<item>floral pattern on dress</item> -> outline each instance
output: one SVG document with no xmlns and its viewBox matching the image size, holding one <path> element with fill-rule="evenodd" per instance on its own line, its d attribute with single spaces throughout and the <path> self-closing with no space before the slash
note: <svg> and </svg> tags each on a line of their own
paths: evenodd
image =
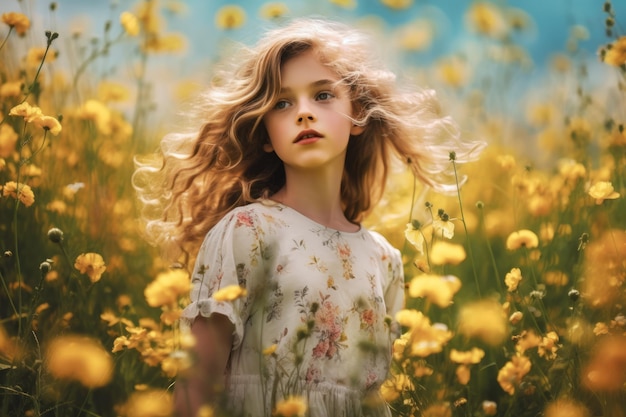
<svg viewBox="0 0 626 417">
<path fill-rule="evenodd" d="M 366 392 L 375 392 L 388 375 L 393 334 L 385 319 L 403 307 L 404 285 L 400 255 L 383 237 L 364 229 L 351 233 L 326 228 L 288 207 L 278 204 L 254 203 L 234 210 L 214 227 L 203 244 L 193 274 L 192 304 L 185 309 L 184 317 L 190 321 L 198 314 L 209 315 L 215 312 L 226 315 L 235 325 L 234 344 L 229 363 L 228 390 L 234 409 L 252 415 L 271 416 L 271 404 L 282 397 L 301 394 L 307 397 L 312 410 L 311 417 L 338 415 L 355 406 Z M 247 296 L 229 303 L 215 302 L 211 296 L 219 288 L 236 284 L 247 289 Z M 375 416 L 387 416 L 388 412 L 382 406 Z"/>
</svg>

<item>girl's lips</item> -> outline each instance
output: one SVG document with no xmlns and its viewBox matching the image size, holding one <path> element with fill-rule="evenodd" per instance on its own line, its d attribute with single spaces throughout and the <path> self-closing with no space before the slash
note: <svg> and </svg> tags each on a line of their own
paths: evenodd
<svg viewBox="0 0 626 417">
<path fill-rule="evenodd" d="M 321 139 L 321 138 L 317 136 L 314 136 L 310 137 L 306 137 L 299 140 L 295 143 L 304 145 L 309 144 L 316 142 Z"/>
<path fill-rule="evenodd" d="M 300 142 L 309 143 L 315 141 L 323 137 L 320 133 L 314 130 L 310 129 L 300 132 L 294 141 L 294 143 L 302 143 Z"/>
</svg>

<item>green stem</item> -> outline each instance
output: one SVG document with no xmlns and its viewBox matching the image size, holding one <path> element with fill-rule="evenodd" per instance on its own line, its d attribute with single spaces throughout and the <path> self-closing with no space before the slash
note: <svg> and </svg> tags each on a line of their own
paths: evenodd
<svg viewBox="0 0 626 417">
<path fill-rule="evenodd" d="M 7 34 L 2 43 L 1 45 L 0 43 L 0 51 L 4 47 L 10 36 L 14 28 L 14 26 L 10 26 L 9 32 Z"/>
<path fill-rule="evenodd" d="M 59 35 L 55 33 L 56 36 L 49 35 L 46 45 L 45 51 L 35 75 L 31 84 L 28 89 L 28 91 L 21 102 L 24 103 L 33 91 L 37 83 L 37 80 L 40 74 L 42 68 L 44 64 L 48 53 L 50 48 L 53 40 Z"/>
<path fill-rule="evenodd" d="M 412 223 L 412 214 L 414 209 L 416 192 L 417 183 L 417 179 L 415 174 L 413 174 L 413 184 L 411 202 L 409 213 L 408 223 Z"/>
<path fill-rule="evenodd" d="M 14 251 L 16 262 L 17 281 L 18 285 L 17 289 L 18 295 L 18 304 L 17 308 L 18 314 L 18 335 L 22 335 L 22 322 L 21 318 L 22 308 L 22 278 L 21 265 L 19 253 L 18 235 L 18 211 L 20 200 L 19 201 L 20 193 L 20 185 L 19 181 L 20 177 L 18 168 L 16 187 L 16 201 L 13 216 L 14 233 L 13 235 Z"/>
<path fill-rule="evenodd" d="M 487 237 L 487 233 L 483 208 L 481 203 L 481 206 L 479 207 L 480 219 L 483 235 L 484 235 L 488 250 L 492 267 L 494 273 L 494 277 L 496 281 L 499 294 L 504 294 L 503 289 L 498 270 L 497 265 L 493 251 L 490 241 Z"/>
<path fill-rule="evenodd" d="M 0 280 L 4 289 L 7 294 L 7 296 L 15 317 L 19 319 L 18 312 L 18 311 L 14 303 L 12 298 L 4 276 L 0 270 Z"/>
<path fill-rule="evenodd" d="M 479 298 L 482 298 L 481 294 L 477 271 L 475 262 L 473 254 L 472 246 L 465 219 L 464 214 L 458 175 L 455 160 L 451 158 L 452 165 L 454 170 L 455 180 L 456 185 L 457 189 L 457 196 L 458 198 L 461 216 L 461 220 L 464 228 L 468 248 L 468 252 L 470 257 L 476 288 Z"/>
</svg>

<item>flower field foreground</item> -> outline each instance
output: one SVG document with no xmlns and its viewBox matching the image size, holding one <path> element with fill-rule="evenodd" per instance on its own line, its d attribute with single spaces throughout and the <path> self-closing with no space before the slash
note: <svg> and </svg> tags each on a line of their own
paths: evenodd
<svg viewBox="0 0 626 417">
<path fill-rule="evenodd" d="M 511 78 L 520 75 L 527 61 L 523 49 L 512 41 L 511 32 L 526 30 L 525 20 L 497 2 L 468 2 L 467 27 L 481 37 L 485 59 L 475 63 L 452 55 L 416 72 L 417 83 L 426 78 L 455 107 L 454 115 L 463 129 L 491 143 L 479 161 L 456 173 L 456 155 L 451 148 L 449 162 L 461 185 L 452 196 L 440 196 L 421 189 L 410 173 L 399 170 L 390 181 L 384 203 L 368 218 L 367 225 L 386 235 L 404 253 L 407 305 L 396 317 L 403 334 L 394 344 L 391 376 L 380 390 L 395 416 L 451 417 L 456 416 L 626 416 L 626 138 L 625 125 L 626 38 L 621 34 L 610 2 L 604 3 L 606 44 L 598 46 L 598 60 L 610 93 L 588 78 L 587 63 L 575 43 L 584 37 L 584 28 L 573 29 L 571 44 L 551 62 L 552 83 L 538 86 L 534 101 L 510 104 L 513 114 L 497 111 Z M 146 69 L 153 56 L 177 53 L 183 42 L 182 36 L 167 31 L 158 1 L 140 1 L 130 10 L 118 10 L 118 20 L 107 23 L 101 40 L 94 41 L 77 34 L 48 31 L 40 39 L 30 18 L 19 11 L 2 14 L 0 27 L 0 416 L 171 416 L 172 386 L 176 376 L 194 365 L 187 351 L 195 341 L 176 326 L 190 286 L 187 270 L 166 265 L 142 237 L 135 193 L 132 187 L 133 157 L 152 151 L 160 134 L 149 123 L 155 103 Z M 95 77 L 93 67 L 106 61 L 114 48 L 138 50 L 130 77 L 110 74 Z M 306 400 L 291 396 L 275 405 L 276 416 L 306 415 Z M 228 288 L 216 295 L 226 303 L 242 295 L 241 288 Z M 402 46 L 415 52 L 417 35 L 411 31 Z M 267 4 L 267 19 L 279 18 L 284 9 Z M 222 415 L 207 404 L 200 416 Z M 58 64 L 61 56 L 73 56 L 69 68 Z M 271 345 L 262 354 L 273 355 Z M 244 20 L 224 18 L 233 24 Z"/>
</svg>

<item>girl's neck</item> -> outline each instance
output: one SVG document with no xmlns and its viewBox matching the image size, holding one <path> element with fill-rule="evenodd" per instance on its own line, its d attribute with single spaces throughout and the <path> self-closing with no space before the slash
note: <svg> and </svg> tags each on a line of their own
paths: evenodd
<svg viewBox="0 0 626 417">
<path fill-rule="evenodd" d="M 342 231 L 351 232 L 358 231 L 360 226 L 349 221 L 344 215 L 340 192 L 341 182 L 336 180 L 336 176 L 317 176 L 306 173 L 299 174 L 294 172 L 287 174 L 286 185 L 270 198 L 295 210 L 318 223 L 330 228 Z"/>
</svg>

